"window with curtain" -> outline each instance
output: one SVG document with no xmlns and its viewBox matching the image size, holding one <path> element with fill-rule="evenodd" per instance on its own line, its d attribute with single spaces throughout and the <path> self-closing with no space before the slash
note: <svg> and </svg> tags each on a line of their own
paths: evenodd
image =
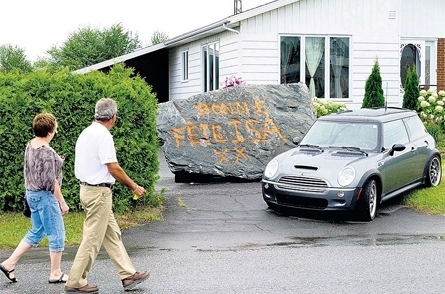
<svg viewBox="0 0 445 294">
<path fill-rule="evenodd" d="M 203 92 L 208 92 L 219 88 L 219 42 L 207 44 L 202 47 L 203 69 L 202 71 L 203 75 L 202 82 L 203 80 Z"/>
<path fill-rule="evenodd" d="M 309 36 L 280 36 L 280 80 L 282 84 L 304 81 L 308 87 L 311 97 L 324 98 L 349 98 L 350 92 L 349 93 L 350 62 L 349 58 L 350 54 L 350 37 Z"/>
<path fill-rule="evenodd" d="M 281 80 L 281 84 L 295 83 L 300 82 L 300 66 L 301 68 L 300 59 L 300 37 L 292 37 L 282 36 L 280 40 L 280 46 Z"/>
<path fill-rule="evenodd" d="M 309 88 L 309 92 L 311 97 L 325 98 L 324 88 L 325 74 L 324 58 L 325 54 L 325 37 L 305 37 L 305 54 L 306 76 L 306 83 Z"/>
<path fill-rule="evenodd" d="M 339 98 L 349 98 L 349 38 L 343 38 L 331 37 L 330 40 L 330 97 Z"/>
</svg>

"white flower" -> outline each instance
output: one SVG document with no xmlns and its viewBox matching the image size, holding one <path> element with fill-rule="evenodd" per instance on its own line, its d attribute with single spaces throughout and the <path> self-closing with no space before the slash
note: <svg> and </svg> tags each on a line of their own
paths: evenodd
<svg viewBox="0 0 445 294">
<path fill-rule="evenodd" d="M 428 96 L 428 100 L 430 103 L 434 103 L 436 101 L 436 97 L 434 96 L 430 96 L 429 98 Z"/>
<path fill-rule="evenodd" d="M 426 90 L 422 90 L 419 92 L 421 96 L 426 96 L 427 95 L 427 91 Z"/>
<path fill-rule="evenodd" d="M 431 120 L 433 120 L 435 116 L 432 114 L 431 114 L 427 117 Z"/>
<path fill-rule="evenodd" d="M 435 107 L 435 111 L 440 113 L 441 112 L 443 111 L 443 107 L 438 105 L 438 106 Z"/>
<path fill-rule="evenodd" d="M 419 96 L 418 99 L 419 102 L 421 102 L 425 100 L 425 97 L 423 96 Z"/>
<path fill-rule="evenodd" d="M 420 106 L 423 108 L 431 106 L 429 105 L 431 104 L 426 101 L 422 101 L 420 104 Z"/>
<path fill-rule="evenodd" d="M 441 100 L 438 100 L 437 103 L 438 105 L 443 106 L 444 106 L 445 103 Z"/>
<path fill-rule="evenodd" d="M 440 90 L 438 94 L 440 95 L 438 96 L 445 97 L 445 91 L 444 90 Z"/>
</svg>

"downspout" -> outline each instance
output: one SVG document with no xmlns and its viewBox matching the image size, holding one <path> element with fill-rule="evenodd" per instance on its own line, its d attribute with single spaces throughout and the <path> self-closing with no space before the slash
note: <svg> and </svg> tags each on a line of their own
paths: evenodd
<svg viewBox="0 0 445 294">
<path fill-rule="evenodd" d="M 237 34 L 241 33 L 240 32 L 234 29 L 227 27 L 226 23 L 223 23 L 222 25 L 224 29 L 228 30 L 229 31 L 233 32 Z"/>
</svg>

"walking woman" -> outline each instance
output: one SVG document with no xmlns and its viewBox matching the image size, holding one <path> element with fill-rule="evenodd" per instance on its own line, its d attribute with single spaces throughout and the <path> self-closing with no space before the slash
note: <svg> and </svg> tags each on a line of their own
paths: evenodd
<svg viewBox="0 0 445 294">
<path fill-rule="evenodd" d="M 0 264 L 0 269 L 11 282 L 17 282 L 15 274 L 15 268 L 21 257 L 32 247 L 37 247 L 40 241 L 46 236 L 48 237 L 50 254 L 51 268 L 48 280 L 49 283 L 65 283 L 69 277 L 61 271 L 61 260 L 65 242 L 65 230 L 63 218 L 62 216 L 67 214 L 69 210 L 61 191 L 62 181 L 62 172 L 63 158 L 59 156 L 49 144 L 53 138 L 57 131 L 57 122 L 55 117 L 49 113 L 40 113 L 33 118 L 32 128 L 35 136 L 28 144 L 25 149 L 24 168 L 24 178 L 26 190 L 26 199 L 30 207 L 32 226 L 13 252 L 10 257 Z"/>
</svg>

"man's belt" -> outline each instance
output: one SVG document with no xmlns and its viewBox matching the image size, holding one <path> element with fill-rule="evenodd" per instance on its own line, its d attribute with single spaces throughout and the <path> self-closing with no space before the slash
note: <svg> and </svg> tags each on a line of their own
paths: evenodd
<svg viewBox="0 0 445 294">
<path fill-rule="evenodd" d="M 88 186 L 103 187 L 107 187 L 111 189 L 112 188 L 114 184 L 112 183 L 106 183 L 92 184 L 85 182 L 80 182 L 81 185 Z"/>
</svg>

